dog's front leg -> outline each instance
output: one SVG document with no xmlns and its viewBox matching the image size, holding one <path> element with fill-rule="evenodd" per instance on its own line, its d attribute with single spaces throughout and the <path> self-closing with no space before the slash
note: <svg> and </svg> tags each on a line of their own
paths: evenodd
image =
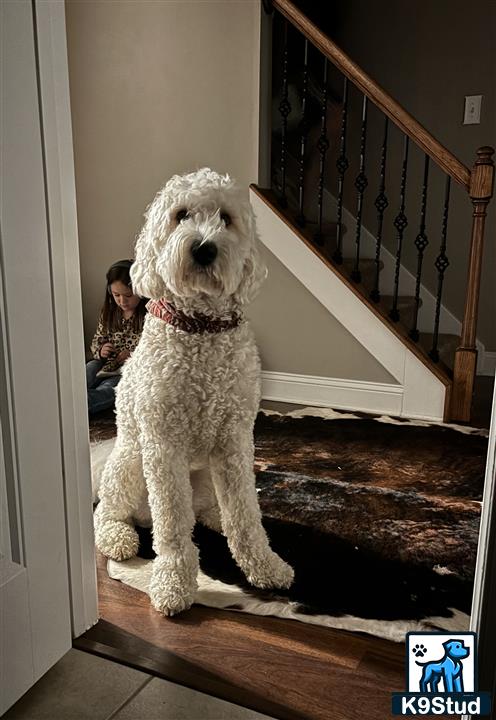
<svg viewBox="0 0 496 720">
<path fill-rule="evenodd" d="M 193 603 L 197 587 L 197 578 L 199 566 L 199 553 L 192 541 L 192 532 L 195 520 L 192 503 L 192 492 L 189 476 L 189 465 L 183 452 L 166 447 L 162 443 L 144 441 L 143 446 L 143 468 L 148 491 L 150 508 L 153 525 L 153 548 L 157 555 L 153 563 L 153 569 L 150 587 L 150 595 L 153 606 L 164 615 L 173 615 L 189 608 Z"/>
<path fill-rule="evenodd" d="M 444 691 L 450 693 L 455 692 L 454 680 L 451 667 L 444 670 L 443 675 L 444 687 Z"/>
<path fill-rule="evenodd" d="M 231 553 L 251 584 L 263 588 L 285 588 L 290 586 L 294 577 L 294 570 L 274 552 L 270 548 L 267 536 L 262 525 L 255 484 L 253 441 L 243 436 L 236 438 L 232 438 L 211 454 L 211 473 L 221 513 L 222 525 Z"/>
<path fill-rule="evenodd" d="M 139 546 L 139 537 L 133 526 L 132 517 L 145 490 L 143 480 L 139 447 L 135 446 L 130 438 L 118 437 L 114 447 L 108 459 L 103 472 L 100 490 L 100 501 L 94 516 L 96 545 L 103 554 L 117 561 L 129 559 L 137 554 Z"/>
</svg>

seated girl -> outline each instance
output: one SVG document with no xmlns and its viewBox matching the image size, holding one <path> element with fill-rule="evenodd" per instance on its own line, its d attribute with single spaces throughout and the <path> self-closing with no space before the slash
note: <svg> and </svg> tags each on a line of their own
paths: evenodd
<svg viewBox="0 0 496 720">
<path fill-rule="evenodd" d="M 91 352 L 94 359 L 86 363 L 86 371 L 89 415 L 114 407 L 115 395 L 115 388 L 119 381 L 122 366 L 136 348 L 142 332 L 147 298 L 142 298 L 134 293 L 131 286 L 130 271 L 133 260 L 120 260 L 112 265 L 106 274 L 107 284 L 104 303 L 100 315 L 97 328 L 91 344 Z"/>
</svg>

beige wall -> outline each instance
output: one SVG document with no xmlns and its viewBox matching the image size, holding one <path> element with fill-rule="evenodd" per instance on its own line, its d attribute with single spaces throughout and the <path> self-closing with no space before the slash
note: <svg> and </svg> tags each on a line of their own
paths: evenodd
<svg viewBox="0 0 496 720">
<path fill-rule="evenodd" d="M 143 211 L 158 188 L 171 174 L 207 165 L 232 173 L 244 186 L 257 180 L 258 147 L 259 45 L 260 6 L 258 0 L 227 1 L 197 0 L 174 2 L 67 0 L 66 6 L 70 83 L 74 142 L 84 318 L 87 341 L 93 332 L 98 310 L 103 299 L 105 270 L 115 259 L 132 256 L 135 235 L 141 226 Z M 270 277 L 250 312 L 256 331 L 264 365 L 267 370 L 386 382 L 392 378 L 274 257 L 269 257 Z"/>
<path fill-rule="evenodd" d="M 335 25 L 332 36 L 341 47 L 468 167 L 472 167 L 477 147 L 484 145 L 496 146 L 496 0 L 478 0 L 469 4 L 464 0 L 374 0 L 343 0 L 335 5 Z M 446 274 L 444 303 L 460 320 L 463 314 L 470 231 L 471 204 L 465 192 L 452 184 L 447 251 L 451 264 Z M 496 199 L 492 200 L 487 221 L 478 335 L 488 350 L 496 351 Z M 416 252 L 412 242 L 418 230 L 419 206 L 423 167 L 423 155 L 412 149 L 410 153 L 410 170 L 407 188 L 407 213 L 410 223 L 406 236 L 404 258 L 409 270 L 416 271 Z M 424 279 L 429 289 L 436 293 L 437 277 L 433 265 L 439 246 L 443 196 L 443 180 L 441 174 L 431 170 L 431 184 L 436 187 L 428 206 L 428 231 L 431 242 L 425 267 Z M 368 157 L 369 193 L 377 193 L 377 180 L 371 168 L 377 168 L 382 129 L 378 115 L 371 111 L 368 138 Z M 479 125 L 462 125 L 464 96 L 483 94 L 482 119 Z M 402 148 L 400 137 L 393 132 L 391 137 L 390 172 L 398 189 Z M 375 212 L 371 202 L 364 218 L 366 226 L 374 233 L 376 225 Z M 350 125 L 359 132 L 357 117 L 360 112 L 358 97 L 352 98 L 352 107 L 356 109 Z M 394 251 L 395 237 L 392 226 L 385 238 L 385 245 Z M 390 184 L 389 194 L 395 214 L 397 210 L 397 198 Z M 350 210 L 356 207 L 349 197 Z"/>
<path fill-rule="evenodd" d="M 269 250 L 265 249 L 264 254 L 268 269 L 268 276 L 260 294 L 251 305 L 248 314 L 257 337 L 264 369 L 277 372 L 299 373 L 318 376 L 388 383 L 397 382 L 380 363 L 362 347 L 359 343 L 289 271 Z"/>
<path fill-rule="evenodd" d="M 92 332 L 103 296 L 105 270 L 116 259 L 132 256 L 135 236 L 141 226 L 143 212 L 157 190 L 172 174 L 207 165 L 232 173 L 243 185 L 256 180 L 258 137 L 258 65 L 259 7 L 256 1 L 151 1 L 68 0 L 66 7 L 69 63 L 85 330 L 87 338 Z"/>
</svg>

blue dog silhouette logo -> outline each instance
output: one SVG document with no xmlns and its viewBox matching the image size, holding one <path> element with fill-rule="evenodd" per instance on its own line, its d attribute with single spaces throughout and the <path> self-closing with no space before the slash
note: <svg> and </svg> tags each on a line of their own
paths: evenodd
<svg viewBox="0 0 496 720">
<path fill-rule="evenodd" d="M 466 647 L 461 639 L 450 639 L 443 643 L 444 653 L 443 657 L 434 661 L 425 661 L 415 660 L 416 664 L 422 667 L 422 674 L 419 683 L 419 690 L 423 693 L 436 693 L 442 691 L 449 693 L 457 693 L 464 692 L 463 671 L 463 660 L 470 655 L 470 648 Z M 421 644 L 417 644 L 412 648 L 412 652 L 416 658 L 424 656 L 428 650 Z M 439 687 L 441 680 L 444 687 Z"/>
<path fill-rule="evenodd" d="M 429 631 L 407 632 L 406 637 L 406 692 L 392 692 L 392 714 L 400 716 L 416 715 L 471 716 L 489 715 L 491 710 L 491 696 L 488 691 L 478 691 L 477 678 L 477 636 L 475 632 L 469 631 L 458 632 L 451 630 L 446 632 L 440 631 Z"/>
</svg>

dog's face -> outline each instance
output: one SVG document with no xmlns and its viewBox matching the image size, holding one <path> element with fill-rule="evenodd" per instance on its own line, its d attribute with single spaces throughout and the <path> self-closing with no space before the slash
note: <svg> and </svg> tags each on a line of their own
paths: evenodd
<svg viewBox="0 0 496 720">
<path fill-rule="evenodd" d="M 137 240 L 135 261 L 131 269 L 131 277 L 134 290 L 141 295 L 156 299 L 172 294 L 179 297 L 190 298 L 201 295 L 216 298 L 232 298 L 239 304 L 244 304 L 253 298 L 265 276 L 266 272 L 258 249 L 254 217 L 251 207 L 229 176 L 222 176 L 207 168 L 194 173 L 173 177 L 157 195 L 147 211 L 145 224 Z"/>
<path fill-rule="evenodd" d="M 444 647 L 448 655 L 454 659 L 462 659 L 467 657 L 470 653 L 470 649 L 463 645 L 463 642 L 456 640 L 451 640 L 443 643 L 443 647 Z"/>
</svg>

